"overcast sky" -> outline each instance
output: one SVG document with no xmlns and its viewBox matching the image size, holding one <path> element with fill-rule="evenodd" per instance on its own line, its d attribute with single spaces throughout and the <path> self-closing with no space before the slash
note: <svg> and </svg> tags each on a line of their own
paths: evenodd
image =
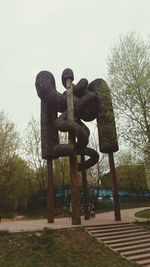
<svg viewBox="0 0 150 267">
<path fill-rule="evenodd" d="M 1 79 L 0 86 L 0 97 L 1 103 L 0 110 L 4 110 L 17 125 L 19 131 L 23 131 L 32 114 L 37 120 L 40 116 L 40 101 L 36 94 L 34 83 L 37 73 L 42 70 L 49 70 L 54 74 L 58 90 L 63 93 L 63 87 L 61 84 L 61 74 L 64 68 L 68 67 L 73 69 L 75 77 L 75 82 L 84 77 L 90 81 L 98 77 L 106 79 L 106 61 L 109 51 L 118 41 L 120 35 L 124 35 L 131 31 L 135 31 L 145 40 L 150 40 L 150 0 L 53 0 L 0 0 L 0 75 Z"/>
</svg>

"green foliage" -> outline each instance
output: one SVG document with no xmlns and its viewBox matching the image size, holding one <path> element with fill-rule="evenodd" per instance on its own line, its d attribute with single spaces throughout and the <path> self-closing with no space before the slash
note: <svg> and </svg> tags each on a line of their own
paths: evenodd
<svg viewBox="0 0 150 267">
<path fill-rule="evenodd" d="M 3 193 L 3 197 L 5 197 L 2 201 L 1 206 L 2 209 L 8 208 L 14 210 L 18 209 L 19 208 L 27 208 L 28 204 L 28 200 L 32 195 L 35 191 L 33 171 L 29 168 L 27 162 L 21 158 L 17 155 L 14 155 L 12 159 L 11 157 L 9 169 L 10 168 L 9 178 L 9 182 L 5 176 L 5 180 L 8 182 L 6 183 L 4 188 L 4 184 L 2 188 L 2 189 L 6 189 L 6 185 L 7 185 L 7 190 L 5 196 Z"/>
<path fill-rule="evenodd" d="M 12 160 L 16 153 L 19 143 L 19 138 L 14 123 L 10 121 L 4 113 L 5 112 L 0 112 L 0 206 L 4 207 L 7 203 L 7 199 L 9 194 L 10 194 L 12 166 Z"/>
<path fill-rule="evenodd" d="M 35 184 L 33 172 L 29 167 L 26 161 L 21 158 L 18 156 L 14 156 L 11 163 L 11 183 L 10 190 L 11 188 L 10 195 L 8 198 L 12 205 L 13 204 L 16 209 L 18 208 L 25 207 L 27 208 L 27 202 L 28 200 L 35 191 Z"/>
<path fill-rule="evenodd" d="M 116 167 L 117 180 L 119 188 L 130 189 L 134 191 L 135 190 L 140 191 L 146 189 L 147 189 L 147 183 L 144 171 L 144 169 L 143 165 L 126 165 L 122 166 Z M 102 186 L 105 187 L 111 187 L 112 182 L 111 181 L 110 173 L 106 174 L 102 177 Z"/>
<path fill-rule="evenodd" d="M 106 212 L 114 210 L 114 204 L 110 202 L 106 203 L 108 202 L 98 202 L 96 206 L 96 212 L 101 213 L 102 212 Z"/>
<path fill-rule="evenodd" d="M 23 207 L 27 207 L 28 203 L 28 199 L 30 198 L 31 194 L 34 194 L 35 190 L 35 183 L 33 169 L 32 171 L 27 162 L 18 155 L 18 150 L 20 143 L 19 137 L 15 126 L 13 122 L 8 119 L 4 112 L 0 112 L 0 208 L 4 210 L 7 208 L 12 208 L 12 210 Z"/>
<path fill-rule="evenodd" d="M 150 219 L 150 209 L 145 209 L 147 210 L 140 211 L 136 213 L 135 214 L 136 217 L 145 218 Z"/>
<path fill-rule="evenodd" d="M 27 125 L 26 132 L 26 136 L 25 134 L 23 145 L 26 159 L 31 169 L 34 170 L 34 174 L 36 183 L 36 187 L 42 191 L 44 191 L 46 188 L 47 176 L 46 161 L 42 159 L 41 154 L 41 143 L 40 130 L 40 126 L 39 124 L 33 116 L 32 117 L 28 123 Z"/>
<path fill-rule="evenodd" d="M 26 135 L 24 139 L 24 152 L 25 150 L 26 159 L 31 169 L 34 170 L 34 174 L 36 182 L 36 185 L 39 190 L 44 191 L 47 187 L 47 168 L 46 161 L 42 159 L 41 152 L 41 143 L 40 126 L 39 124 L 33 116 L 28 123 L 26 130 Z M 63 157 L 53 161 L 54 171 L 54 182 L 56 186 L 58 185 L 67 183 L 69 180 L 69 161 L 67 157 Z M 60 143 L 66 143 L 68 142 L 67 135 L 65 134 L 60 133 Z"/>
<path fill-rule="evenodd" d="M 120 134 L 125 140 L 130 142 L 133 146 L 133 148 L 140 149 L 144 156 L 145 157 L 150 159 L 150 45 L 142 40 L 133 31 L 125 36 L 121 37 L 119 43 L 112 49 L 108 58 L 108 77 L 109 85 L 112 91 L 113 96 L 113 100 L 116 112 L 120 120 L 118 124 L 120 130 Z"/>
<path fill-rule="evenodd" d="M 0 230 L 0 237 L 10 235 L 10 232 L 6 230 Z"/>
</svg>

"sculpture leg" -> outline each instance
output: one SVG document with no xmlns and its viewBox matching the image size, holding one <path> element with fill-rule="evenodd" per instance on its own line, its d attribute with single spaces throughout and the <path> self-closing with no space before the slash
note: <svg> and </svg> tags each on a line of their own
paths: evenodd
<svg viewBox="0 0 150 267">
<path fill-rule="evenodd" d="M 78 169 L 77 158 L 76 149 L 73 154 L 70 157 L 70 170 L 71 188 L 71 195 L 72 213 L 72 224 L 74 225 L 81 224 L 80 211 L 80 198 L 78 180 Z M 72 79 L 68 78 L 66 81 L 67 93 L 67 116 L 68 120 L 74 121 L 74 111 L 73 100 L 73 96 Z M 69 142 L 73 145 L 75 145 L 75 138 L 74 134 L 70 133 L 69 134 Z"/>
<path fill-rule="evenodd" d="M 89 215 L 89 211 L 88 207 L 89 205 L 88 201 L 88 197 L 87 182 L 86 169 L 83 167 L 81 171 L 82 173 L 82 181 L 83 195 L 84 201 L 83 199 L 84 203 L 84 218 L 85 220 L 89 220 L 90 216 Z M 84 166 L 85 158 L 83 154 L 81 156 L 81 162 L 82 166 Z"/>
<path fill-rule="evenodd" d="M 114 160 L 113 153 L 110 153 L 108 154 L 109 158 L 110 172 L 112 180 L 112 189 L 113 195 L 114 205 L 114 209 L 115 221 L 121 221 L 120 206 L 119 199 L 118 190 L 117 181 L 115 169 Z"/>
<path fill-rule="evenodd" d="M 75 225 L 81 224 L 80 211 L 80 196 L 79 191 L 78 178 L 77 161 L 77 156 L 75 152 L 70 157 L 70 170 L 71 188 L 71 196 L 72 214 L 72 224 Z M 70 142 L 72 138 L 69 136 Z"/>
<path fill-rule="evenodd" d="M 48 184 L 47 197 L 47 201 L 48 217 L 48 223 L 53 223 L 54 221 L 54 193 L 53 176 L 53 164 L 51 159 L 48 159 L 47 162 L 48 178 Z"/>
</svg>

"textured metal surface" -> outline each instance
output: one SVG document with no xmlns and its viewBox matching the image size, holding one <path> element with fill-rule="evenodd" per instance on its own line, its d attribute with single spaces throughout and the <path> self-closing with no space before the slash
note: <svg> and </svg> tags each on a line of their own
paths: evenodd
<svg viewBox="0 0 150 267">
<path fill-rule="evenodd" d="M 36 87 L 38 95 L 41 99 L 41 132 L 42 154 L 43 159 L 53 159 L 62 156 L 70 156 L 73 152 L 73 146 L 68 144 L 64 145 L 59 144 L 58 131 L 66 132 L 70 132 L 74 134 L 77 140 L 76 145 L 77 154 L 81 155 L 84 153 L 90 157 L 91 157 L 90 164 L 85 163 L 86 168 L 90 167 L 98 161 L 98 155 L 96 151 L 87 149 L 89 133 L 81 120 L 90 121 L 97 119 L 97 122 L 99 138 L 100 152 L 107 153 L 118 151 L 118 146 L 115 123 L 110 92 L 108 87 L 104 80 L 100 79 L 96 79 L 88 85 L 88 81 L 85 79 L 80 80 L 77 85 L 73 85 L 74 101 L 75 120 L 74 122 L 67 120 L 67 115 L 66 111 L 67 107 L 67 100 L 66 91 L 64 94 L 60 94 L 56 89 L 54 76 L 49 71 L 41 71 L 36 78 Z M 70 69 L 66 69 L 62 75 L 62 81 L 65 86 L 65 80 L 71 75 L 73 81 L 73 73 Z M 63 113 L 58 117 L 58 112 Z"/>
</svg>

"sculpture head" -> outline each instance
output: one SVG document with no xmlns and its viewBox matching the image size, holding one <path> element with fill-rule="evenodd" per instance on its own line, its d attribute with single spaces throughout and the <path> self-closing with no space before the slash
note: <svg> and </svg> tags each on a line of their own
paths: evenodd
<svg viewBox="0 0 150 267">
<path fill-rule="evenodd" d="M 54 77 L 52 73 L 48 71 L 42 71 L 37 74 L 35 84 L 38 96 L 41 98 L 47 95 L 50 89 L 51 90 L 56 90 L 56 86 Z"/>
<path fill-rule="evenodd" d="M 68 68 L 64 70 L 62 74 L 62 78 L 61 76 L 62 80 L 62 84 L 64 85 L 65 88 L 66 86 L 66 81 L 67 79 L 71 79 L 73 82 L 74 78 L 74 75 L 72 70 Z"/>
</svg>

